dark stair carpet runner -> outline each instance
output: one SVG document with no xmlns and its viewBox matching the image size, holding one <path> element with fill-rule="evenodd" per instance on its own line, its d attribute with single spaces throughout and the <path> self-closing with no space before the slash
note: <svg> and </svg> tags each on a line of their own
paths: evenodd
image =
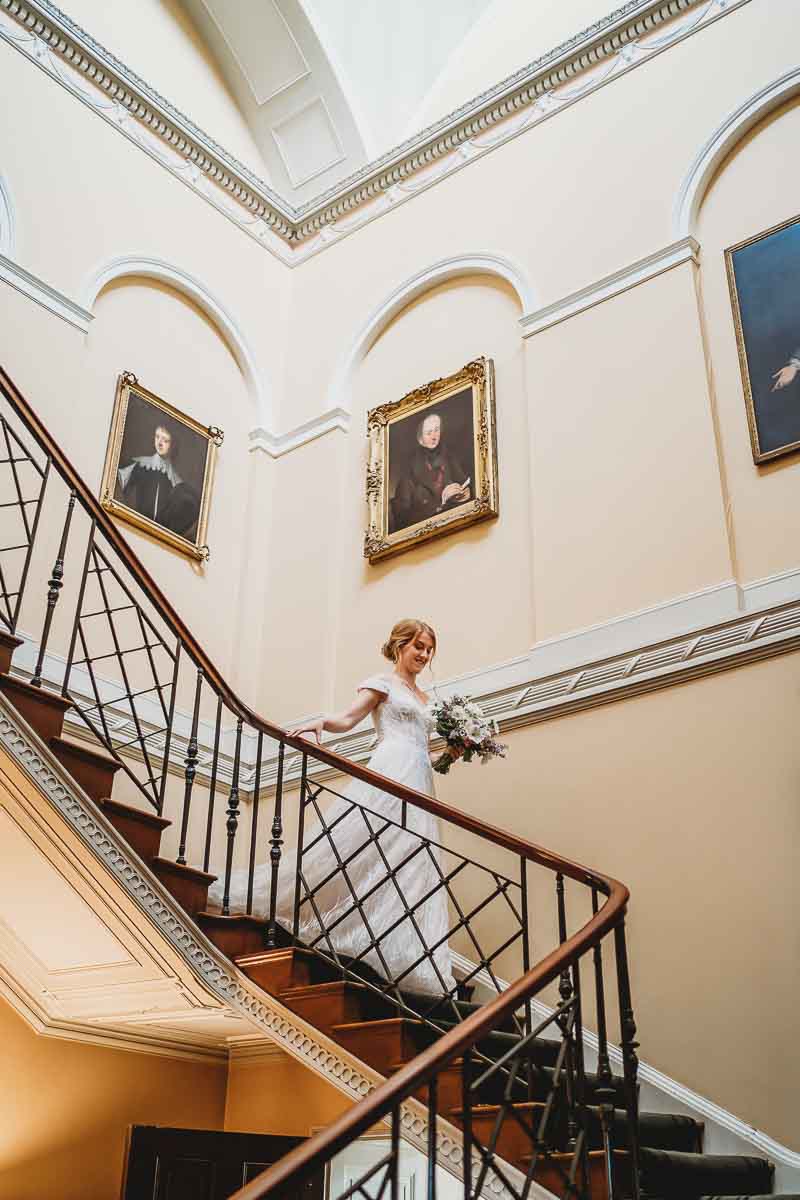
<svg viewBox="0 0 800 1200">
<path fill-rule="evenodd" d="M 63 736 L 63 720 L 70 703 L 44 688 L 35 688 L 9 673 L 12 655 L 20 641 L 0 631 L 0 689 L 120 833 L 212 941 L 259 986 L 382 1074 L 391 1074 L 477 1007 L 465 994 L 457 1002 L 431 1008 L 430 998 L 403 994 L 408 1013 L 403 1016 L 382 992 L 382 980 L 366 966 L 357 967 L 362 981 L 344 980 L 334 964 L 313 951 L 286 945 L 277 950 L 264 950 L 265 923 L 252 917 L 225 917 L 204 911 L 213 875 L 159 857 L 161 835 L 171 823 L 151 813 L 115 801 L 110 797 L 118 764 L 105 754 Z M 759 1157 L 707 1155 L 702 1153 L 703 1124 L 678 1114 L 641 1113 L 640 1122 L 643 1194 L 650 1200 L 775 1200 L 772 1190 L 773 1164 Z M 558 1047 L 555 1042 L 537 1038 L 527 1058 L 531 1084 L 518 1083 L 525 1091 L 501 1124 L 496 1151 L 523 1171 L 530 1165 L 532 1143 L 526 1129 L 535 1128 L 550 1087 Z M 586 1075 L 589 1110 L 590 1177 L 593 1200 L 605 1197 L 596 1076 Z M 503 1098 L 501 1080 L 480 1095 L 472 1113 L 475 1136 L 486 1146 L 491 1138 Z M 439 1075 L 439 1110 L 445 1118 L 459 1125 L 462 1097 L 461 1062 L 456 1062 Z M 477 1047 L 480 1055 L 495 1062 L 513 1046 L 518 1036 L 511 1021 L 506 1028 L 486 1036 Z M 614 1142 L 626 1146 L 627 1128 L 621 1080 L 615 1077 Z M 563 1177 L 557 1169 L 534 1176 L 557 1194 L 564 1194 Z M 625 1194 L 626 1151 L 617 1152 L 619 1175 Z M 562 1168 L 569 1169 L 570 1154 L 562 1153 Z M 783 1194 L 781 1200 L 800 1200 L 800 1195 Z M 440 1032 L 432 1028 L 420 1015 L 436 1022 Z M 426 1088 L 418 1096 L 425 1102 Z"/>
</svg>

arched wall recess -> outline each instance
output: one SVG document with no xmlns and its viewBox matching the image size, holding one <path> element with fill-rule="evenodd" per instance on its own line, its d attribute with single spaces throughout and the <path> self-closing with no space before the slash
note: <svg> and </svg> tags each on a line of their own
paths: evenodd
<svg viewBox="0 0 800 1200">
<path fill-rule="evenodd" d="M 234 356 L 256 406 L 258 424 L 270 428 L 272 421 L 271 395 L 263 373 L 247 340 L 234 319 L 223 306 L 202 283 L 181 269 L 159 259 L 135 255 L 115 257 L 95 270 L 84 285 L 81 303 L 91 312 L 100 292 L 114 280 L 130 276 L 149 278 L 164 283 L 187 296 L 205 313 L 217 328 Z"/>
<path fill-rule="evenodd" d="M 772 111 L 800 93 L 800 67 L 796 67 L 767 84 L 749 97 L 722 122 L 700 150 L 691 165 L 678 192 L 673 209 L 673 230 L 677 240 L 694 233 L 701 204 L 717 168 L 733 147 L 754 126 Z"/>
<path fill-rule="evenodd" d="M 450 279 L 479 274 L 503 279 L 512 287 L 517 296 L 523 313 L 531 311 L 536 305 L 536 296 L 521 268 L 506 257 L 480 252 L 447 258 L 422 269 L 396 287 L 369 315 L 345 354 L 340 360 L 330 385 L 328 409 L 350 415 L 352 404 L 350 383 L 354 371 L 383 331 L 400 311 L 415 299 Z"/>
<path fill-rule="evenodd" d="M 13 258 L 15 245 L 15 217 L 13 203 L 10 191 L 4 178 L 0 174 L 0 254 Z"/>
</svg>

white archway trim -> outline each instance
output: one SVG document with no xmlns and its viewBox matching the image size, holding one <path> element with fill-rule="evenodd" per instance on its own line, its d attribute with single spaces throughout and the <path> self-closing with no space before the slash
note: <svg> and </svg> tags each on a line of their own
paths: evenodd
<svg viewBox="0 0 800 1200">
<path fill-rule="evenodd" d="M 270 427 L 272 415 L 266 381 L 247 339 L 232 316 L 203 283 L 180 268 L 157 258 L 139 255 L 123 255 L 112 259 L 95 270 L 83 287 L 83 306 L 91 312 L 101 291 L 113 281 L 122 277 L 138 276 L 164 283 L 187 296 L 204 312 L 219 330 L 234 356 L 256 405 L 260 425 Z"/>
<path fill-rule="evenodd" d="M 449 280 L 472 275 L 484 275 L 504 279 L 515 291 L 523 312 L 529 311 L 536 303 L 535 294 L 522 268 L 506 257 L 488 252 L 477 252 L 470 254 L 452 256 L 425 267 L 397 286 L 368 316 L 345 355 L 341 358 L 330 386 L 328 396 L 328 410 L 351 411 L 350 381 L 353 371 L 364 358 L 379 336 L 399 312 L 419 296 Z"/>
<path fill-rule="evenodd" d="M 10 258 L 14 257 L 16 234 L 15 212 L 11 194 L 5 179 L 0 174 L 0 254 Z"/>
<path fill-rule="evenodd" d="M 685 238 L 694 232 L 701 203 L 717 168 L 733 147 L 756 124 L 772 111 L 800 92 L 800 65 L 775 79 L 750 96 L 721 123 L 698 153 L 691 165 L 678 192 L 673 209 L 673 231 L 676 239 Z"/>
</svg>

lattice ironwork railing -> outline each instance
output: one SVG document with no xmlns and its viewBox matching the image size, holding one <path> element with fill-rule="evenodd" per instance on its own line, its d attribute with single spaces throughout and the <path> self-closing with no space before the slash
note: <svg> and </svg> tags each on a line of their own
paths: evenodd
<svg viewBox="0 0 800 1200">
<path fill-rule="evenodd" d="M 146 808 L 172 821 L 165 850 L 177 864 L 214 875 L 221 915 L 241 913 L 262 920 L 264 947 L 295 941 L 342 979 L 360 983 L 424 1033 L 423 1050 L 346 1117 L 240 1192 L 241 1199 L 272 1195 L 303 1180 L 378 1121 L 391 1123 L 391 1148 L 345 1195 L 397 1200 L 400 1110 L 415 1099 L 427 1107 L 428 1191 L 435 1200 L 437 1162 L 446 1121 L 462 1130 L 464 1200 L 491 1193 L 523 1200 L 544 1186 L 566 1197 L 638 1195 L 638 1145 L 636 1032 L 630 997 L 624 929 L 625 887 L 345 760 L 331 750 L 294 738 L 253 712 L 233 692 L 10 379 L 0 371 L 0 624 L 26 642 L 29 684 L 58 692 L 70 703 L 69 721 L 117 762 L 122 802 Z M 606 1012 L 617 1010 L 622 1077 L 612 1077 Z M 604 979 L 604 950 L 614 942 L 613 987 Z M 460 952 L 460 977 L 450 976 L 449 950 Z M 596 1029 L 588 1069 L 584 1025 Z M 434 936 L 425 918 L 434 906 L 442 916 Z M 405 947 L 401 962 L 391 952 L 400 939 Z M 626 1141 L 619 1143 L 620 1109 Z"/>
</svg>

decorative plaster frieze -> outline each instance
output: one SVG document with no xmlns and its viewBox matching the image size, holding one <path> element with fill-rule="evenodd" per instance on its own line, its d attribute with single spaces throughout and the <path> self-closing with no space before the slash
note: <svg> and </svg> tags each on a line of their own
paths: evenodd
<svg viewBox="0 0 800 1200">
<path fill-rule="evenodd" d="M 306 422 L 283 434 L 277 435 L 270 433 L 268 429 L 261 427 L 251 430 L 249 436 L 251 452 L 260 451 L 273 458 L 278 458 L 330 432 L 337 431 L 348 432 L 350 425 L 350 413 L 340 407 L 334 407 L 323 412 L 317 417 Z"/>
<path fill-rule="evenodd" d="M 28 271 L 13 259 L 0 252 L 0 280 L 14 288 L 47 310 L 83 333 L 88 333 L 93 314 L 34 274 Z"/>
<path fill-rule="evenodd" d="M 698 264 L 700 247 L 694 238 L 687 236 L 678 241 L 592 283 L 542 308 L 525 314 L 519 321 L 524 338 L 529 337 L 617 296 L 686 262 Z"/>
<path fill-rule="evenodd" d="M 88 849 L 130 897 L 141 912 L 180 955 L 206 990 L 230 1009 L 247 1018 L 279 1046 L 355 1102 L 365 1098 L 383 1078 L 261 990 L 233 966 L 200 931 L 150 871 L 131 852 L 126 842 L 101 814 L 4 697 L 0 696 L 0 746 L 34 784 L 40 794 L 67 822 Z M 400 1106 L 401 1137 L 425 1153 L 427 1145 L 427 1107 L 411 1098 Z M 460 1179 L 463 1156 L 461 1134 L 443 1119 L 437 1121 L 438 1164 Z M 482 1193 L 489 1200 L 512 1200 L 501 1181 L 491 1176 Z M 541 1188 L 535 1195 L 549 1196 Z"/>
<path fill-rule="evenodd" d="M 750 0 L 633 0 L 308 203 L 295 209 L 47 0 L 0 0 L 0 35 L 286 263 L 300 262 L 468 164 L 742 5 Z"/>
</svg>

